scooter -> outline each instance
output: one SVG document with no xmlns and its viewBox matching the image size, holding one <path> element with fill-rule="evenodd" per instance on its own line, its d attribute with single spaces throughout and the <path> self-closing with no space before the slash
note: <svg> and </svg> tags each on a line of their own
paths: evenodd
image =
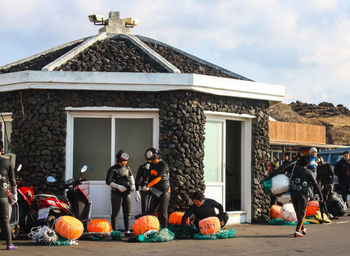
<svg viewBox="0 0 350 256">
<path fill-rule="evenodd" d="M 46 225 L 52 228 L 55 222 L 55 220 L 64 215 L 69 215 L 81 220 L 85 228 L 90 218 L 91 212 L 91 201 L 88 196 L 79 186 L 88 179 L 82 179 L 81 176 L 87 169 L 87 167 L 85 164 L 81 170 L 80 178 L 70 179 L 65 182 L 64 189 L 68 189 L 66 193 L 67 197 L 49 194 L 42 194 L 34 195 L 37 201 L 38 207 L 38 216 L 37 220 L 39 225 Z M 50 176 L 46 179 L 50 183 L 56 182 L 56 178 Z"/>
<path fill-rule="evenodd" d="M 37 207 L 35 199 L 34 194 L 33 186 L 22 186 L 22 182 L 20 178 L 17 176 L 17 192 L 18 196 L 19 216 L 19 223 L 20 231 L 23 232 L 21 231 L 28 233 L 35 224 L 37 219 Z M 22 165 L 20 164 L 17 170 L 18 173 L 22 168 Z"/>
</svg>

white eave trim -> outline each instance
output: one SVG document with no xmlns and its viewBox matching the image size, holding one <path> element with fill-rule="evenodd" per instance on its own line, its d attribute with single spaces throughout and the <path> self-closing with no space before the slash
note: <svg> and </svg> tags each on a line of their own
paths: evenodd
<svg viewBox="0 0 350 256">
<path fill-rule="evenodd" d="M 86 90 L 109 91 L 149 91 L 153 92 L 158 91 L 189 90 L 210 94 L 225 96 L 275 101 L 282 101 L 285 95 L 285 86 L 233 79 L 195 74 L 148 73 L 109 72 L 91 72 L 51 71 L 47 72 L 41 71 L 23 71 L 12 73 L 0 74 L 0 92 L 12 91 L 28 89 L 44 89 L 67 90 Z"/>
<path fill-rule="evenodd" d="M 204 114 L 207 116 L 223 117 L 230 118 L 248 119 L 252 119 L 256 118 L 256 116 L 248 114 L 242 114 L 230 113 L 222 112 L 208 111 L 204 111 Z"/>
<path fill-rule="evenodd" d="M 96 111 L 101 112 L 159 112 L 159 109 L 157 108 L 132 108 L 114 107 L 103 106 L 101 107 L 66 107 L 65 110 L 68 111 L 77 111 L 92 112 Z"/>
</svg>

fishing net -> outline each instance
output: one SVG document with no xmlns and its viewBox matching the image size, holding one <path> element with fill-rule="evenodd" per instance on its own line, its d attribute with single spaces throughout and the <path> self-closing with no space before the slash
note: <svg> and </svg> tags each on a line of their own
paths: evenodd
<svg viewBox="0 0 350 256">
<path fill-rule="evenodd" d="M 90 239 L 94 241 L 98 241 L 113 240 L 121 240 L 122 238 L 122 233 L 119 231 L 114 231 L 110 232 L 100 232 L 102 233 L 94 232 L 84 234 L 84 238 Z"/>
<path fill-rule="evenodd" d="M 64 238 L 57 235 L 55 231 L 44 225 L 44 226 L 33 227 L 28 235 L 28 237 L 32 239 L 32 241 L 36 243 L 41 245 L 60 246 L 66 246 L 76 244 L 78 244 L 76 240 L 69 240 Z"/>
<path fill-rule="evenodd" d="M 58 237 L 54 230 L 51 229 L 47 226 L 39 226 L 37 227 L 33 227 L 28 235 L 29 238 L 32 239 L 33 242 L 41 244 L 53 244 L 57 241 Z"/>
<path fill-rule="evenodd" d="M 62 237 L 58 237 L 57 241 L 53 244 L 50 244 L 50 246 L 65 246 L 76 245 L 78 244 L 77 240 L 69 240 Z"/>
<path fill-rule="evenodd" d="M 213 234 L 204 234 L 198 233 L 194 234 L 193 238 L 195 239 L 202 240 L 210 240 L 223 239 L 232 238 L 236 237 L 236 233 L 235 229 L 231 228 L 232 229 L 226 230 L 221 229 L 219 233 Z"/>
<path fill-rule="evenodd" d="M 137 236 L 137 241 L 149 243 L 147 242 L 165 242 L 172 241 L 175 237 L 174 233 L 172 232 L 167 228 L 164 228 L 159 231 L 157 231 L 153 230 L 145 232 L 146 233 Z"/>
<path fill-rule="evenodd" d="M 298 223 L 294 222 L 283 220 L 279 218 L 271 220 L 268 223 L 268 224 L 273 225 L 288 225 L 293 226 L 298 225 L 296 224 Z M 311 224 L 307 221 L 306 221 L 302 224 L 306 225 Z"/>
<path fill-rule="evenodd" d="M 175 234 L 175 238 L 178 239 L 184 239 L 193 238 L 193 235 L 200 232 L 200 230 L 194 226 L 192 225 L 183 225 L 185 226 L 177 225 L 170 225 L 169 224 L 168 229 Z"/>
<path fill-rule="evenodd" d="M 285 220 L 280 219 L 282 218 L 277 218 L 277 219 L 270 220 L 268 223 L 268 224 L 273 225 L 288 225 L 292 226 L 297 224 L 298 223 L 289 221 Z"/>
<path fill-rule="evenodd" d="M 263 188 L 264 191 L 270 194 L 272 194 L 271 190 L 272 186 L 272 178 L 265 180 L 262 182 Z"/>
</svg>

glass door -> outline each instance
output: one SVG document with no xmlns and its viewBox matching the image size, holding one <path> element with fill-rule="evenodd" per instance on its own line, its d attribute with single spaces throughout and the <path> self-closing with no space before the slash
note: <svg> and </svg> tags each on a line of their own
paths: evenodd
<svg viewBox="0 0 350 256">
<path fill-rule="evenodd" d="M 220 203 L 224 205 L 225 204 L 224 195 L 224 167 L 224 146 L 223 142 L 224 134 L 224 121 L 207 119 L 205 127 L 204 158 L 204 178 L 206 186 L 205 195 L 209 198 L 213 199 Z"/>
</svg>

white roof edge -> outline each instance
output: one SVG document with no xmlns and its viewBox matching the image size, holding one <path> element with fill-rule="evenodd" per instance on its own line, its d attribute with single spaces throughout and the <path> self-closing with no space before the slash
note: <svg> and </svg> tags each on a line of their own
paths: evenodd
<svg viewBox="0 0 350 256">
<path fill-rule="evenodd" d="M 209 111 L 205 110 L 204 112 L 206 116 L 207 115 L 219 116 L 230 117 L 235 118 L 252 119 L 256 118 L 256 116 L 248 114 L 243 114 L 229 113 L 223 112 Z"/>
<path fill-rule="evenodd" d="M 248 81 L 195 74 L 153 73 L 104 72 L 100 72 L 52 71 L 48 72 L 40 71 L 22 71 L 20 72 L 0 74 L 0 92 L 28 89 L 51 89 L 74 90 L 93 90 L 116 91 L 160 91 L 189 90 L 211 94 L 225 96 L 247 98 L 274 101 L 282 101 L 285 95 L 285 86 L 271 84 Z"/>
<path fill-rule="evenodd" d="M 111 112 L 117 111 L 122 112 L 140 112 L 142 109 L 142 112 L 158 112 L 159 110 L 159 108 L 141 108 L 143 109 L 137 108 L 133 108 L 117 107 L 113 107 L 103 106 L 101 107 L 66 107 L 65 110 L 68 111 L 89 111 L 94 112 L 92 111 L 97 111 L 102 112 L 100 111 Z"/>
</svg>

